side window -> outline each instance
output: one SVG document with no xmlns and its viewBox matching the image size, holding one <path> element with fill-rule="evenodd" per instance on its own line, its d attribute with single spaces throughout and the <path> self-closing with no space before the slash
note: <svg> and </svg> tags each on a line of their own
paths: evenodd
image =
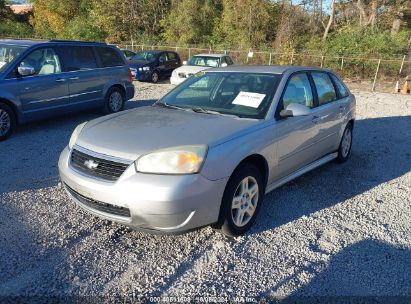
<svg viewBox="0 0 411 304">
<path fill-rule="evenodd" d="M 283 96 L 283 106 L 284 110 L 290 103 L 298 103 L 306 106 L 312 109 L 314 105 L 312 92 L 310 82 L 306 73 L 300 73 L 292 76 L 289 81 Z"/>
<path fill-rule="evenodd" d="M 96 50 L 101 62 L 104 68 L 105 67 L 113 67 L 120 66 L 124 65 L 124 61 L 122 57 L 120 55 L 115 49 L 108 47 L 97 47 Z"/>
<path fill-rule="evenodd" d="M 159 62 L 162 63 L 166 62 L 167 60 L 167 58 L 166 53 L 162 53 L 159 57 Z"/>
<path fill-rule="evenodd" d="M 65 46 L 60 48 L 65 69 L 65 71 L 75 71 L 92 69 L 98 67 L 96 59 L 94 55 L 93 48 L 89 47 Z"/>
<path fill-rule="evenodd" d="M 349 94 L 349 92 L 345 85 L 343 84 L 341 80 L 336 77 L 336 76 L 331 74 L 331 76 L 333 80 L 337 87 L 341 97 L 347 97 Z"/>
<path fill-rule="evenodd" d="M 29 54 L 20 64 L 21 66 L 28 65 L 33 67 L 35 71 L 35 75 L 46 75 L 60 73 L 61 71 L 61 65 L 60 60 L 58 56 L 52 48 L 45 48 L 41 49 L 38 49 Z"/>
<path fill-rule="evenodd" d="M 170 52 L 166 55 L 168 56 L 168 60 L 176 60 L 177 58 L 175 53 Z"/>
<path fill-rule="evenodd" d="M 232 60 L 229 56 L 226 56 L 225 58 L 228 65 L 233 65 L 234 64 Z"/>
<path fill-rule="evenodd" d="M 321 72 L 311 72 L 314 81 L 318 96 L 319 105 L 322 105 L 333 101 L 337 99 L 337 96 L 332 82 L 328 74 Z"/>
<path fill-rule="evenodd" d="M 225 57 L 221 57 L 220 60 L 219 66 L 222 66 L 224 64 L 228 65 L 227 60 L 226 62 L 226 57 L 224 56 Z"/>
</svg>

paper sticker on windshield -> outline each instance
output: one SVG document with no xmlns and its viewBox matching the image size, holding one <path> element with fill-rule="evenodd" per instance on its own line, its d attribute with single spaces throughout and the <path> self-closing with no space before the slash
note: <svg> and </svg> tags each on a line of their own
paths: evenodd
<svg viewBox="0 0 411 304">
<path fill-rule="evenodd" d="M 233 104 L 241 105 L 254 108 L 258 108 L 261 103 L 265 97 L 267 95 L 263 94 L 256 93 L 250 92 L 245 92 L 241 91 L 237 96 L 232 103 Z"/>
<path fill-rule="evenodd" d="M 4 66 L 6 63 L 7 62 L 4 62 L 0 61 L 0 68 Z"/>
</svg>

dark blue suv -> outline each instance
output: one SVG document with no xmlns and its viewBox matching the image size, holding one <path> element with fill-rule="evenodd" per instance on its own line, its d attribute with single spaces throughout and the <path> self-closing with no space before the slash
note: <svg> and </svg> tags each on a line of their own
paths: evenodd
<svg viewBox="0 0 411 304">
<path fill-rule="evenodd" d="M 141 81 L 150 81 L 156 84 L 160 78 L 170 77 L 174 69 L 175 69 L 181 66 L 181 60 L 179 56 L 176 52 L 168 51 L 152 50 L 154 51 L 145 51 L 137 52 L 135 55 L 129 62 L 133 77 L 133 79 Z"/>
<path fill-rule="evenodd" d="M 62 41 L 0 40 L 0 141 L 10 136 L 18 124 L 77 111 L 93 108 L 100 107 L 107 113 L 114 113 L 122 110 L 126 101 L 134 96 L 134 86 L 132 82 L 132 76 L 126 59 L 118 48 L 104 43 L 98 43 Z"/>
</svg>

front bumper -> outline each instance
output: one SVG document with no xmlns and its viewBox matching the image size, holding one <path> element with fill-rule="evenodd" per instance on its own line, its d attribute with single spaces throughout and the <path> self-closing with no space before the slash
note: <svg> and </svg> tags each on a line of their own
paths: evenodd
<svg viewBox="0 0 411 304">
<path fill-rule="evenodd" d="M 199 174 L 187 175 L 163 175 L 143 174 L 136 171 L 133 163 L 129 166 L 117 181 L 110 182 L 86 175 L 73 168 L 70 164 L 70 151 L 66 147 L 61 154 L 59 161 L 59 170 L 61 179 L 65 186 L 69 196 L 78 205 L 89 212 L 102 218 L 118 222 L 133 228 L 149 231 L 159 231 L 165 233 L 177 233 L 208 225 L 217 221 L 221 202 L 227 179 L 211 181 Z"/>
<path fill-rule="evenodd" d="M 149 81 L 151 78 L 151 70 L 147 71 L 141 71 L 137 68 L 132 68 L 131 71 L 133 79 L 133 80 L 142 81 Z"/>
</svg>

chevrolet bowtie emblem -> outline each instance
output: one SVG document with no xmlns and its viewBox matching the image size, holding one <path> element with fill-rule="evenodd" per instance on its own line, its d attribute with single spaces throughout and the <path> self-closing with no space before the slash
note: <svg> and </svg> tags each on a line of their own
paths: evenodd
<svg viewBox="0 0 411 304">
<path fill-rule="evenodd" d="M 100 164 L 92 160 L 86 160 L 84 163 L 84 164 L 87 168 L 91 170 L 95 170 L 99 165 Z"/>
</svg>

